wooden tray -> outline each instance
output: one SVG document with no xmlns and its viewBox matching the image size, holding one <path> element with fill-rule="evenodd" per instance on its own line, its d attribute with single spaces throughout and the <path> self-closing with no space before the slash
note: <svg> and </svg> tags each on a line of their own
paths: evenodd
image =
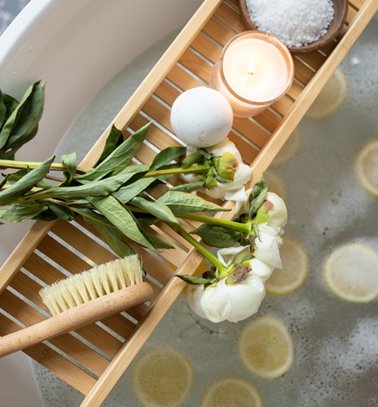
<svg viewBox="0 0 378 407">
<path fill-rule="evenodd" d="M 27 354 L 85 395 L 82 406 L 97 406 L 101 404 L 182 290 L 185 284 L 171 276 L 177 273 L 191 274 L 201 264 L 201 256 L 181 238 L 161 224 L 153 231 L 168 240 L 175 248 L 171 250 L 161 250 L 157 255 L 140 248 L 148 278 L 155 288 L 154 302 L 143 304 L 129 311 L 28 349 Z M 207 83 L 212 65 L 217 61 L 226 42 L 244 29 L 236 0 L 206 0 L 113 121 L 116 126 L 123 129 L 126 136 L 150 120 L 154 123 L 149 132 L 148 139 L 136 158 L 149 164 L 158 150 L 177 144 L 172 135 L 169 121 L 170 107 L 177 96 L 184 90 Z M 83 223 L 58 221 L 54 223 L 36 222 L 0 270 L 0 334 L 4 335 L 47 318 L 38 294 L 43 283 L 49 284 L 71 273 L 76 273 L 88 268 L 90 261 L 99 264 L 112 259 L 113 255 L 92 229 Z M 236 119 L 230 136 L 242 153 L 243 159 L 253 167 L 253 182 L 260 177 L 288 138 L 322 88 L 378 9 L 378 0 L 349 0 L 348 16 L 341 38 L 320 51 L 295 55 L 295 80 L 287 95 L 254 119 Z M 110 125 L 81 164 L 81 168 L 89 168 L 99 159 Z M 164 186 L 154 191 L 158 196 L 163 192 Z M 220 216 L 232 216 L 228 213 Z"/>
</svg>

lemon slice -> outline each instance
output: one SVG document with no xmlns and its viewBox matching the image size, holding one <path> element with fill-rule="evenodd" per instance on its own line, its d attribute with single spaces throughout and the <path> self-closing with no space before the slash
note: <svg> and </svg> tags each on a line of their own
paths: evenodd
<svg viewBox="0 0 378 407">
<path fill-rule="evenodd" d="M 324 270 L 324 276 L 326 284 L 335 294 L 343 299 L 353 302 L 367 302 L 376 298 L 378 294 L 378 254 L 368 247 L 362 244 L 350 243 L 336 249 L 328 258 L 325 263 Z"/>
<path fill-rule="evenodd" d="M 330 79 L 325 85 L 307 112 L 306 116 L 313 119 L 321 118 L 329 115 L 336 111 L 340 107 L 344 101 L 346 97 L 347 93 L 347 82 L 345 76 L 341 70 L 337 69 Z"/>
<path fill-rule="evenodd" d="M 267 379 L 271 379 L 279 377 L 286 373 L 291 367 L 293 360 L 293 346 L 291 337 L 286 327 L 281 320 L 270 316 L 265 316 L 257 319 L 246 325 L 241 334 L 239 340 L 239 354 L 242 361 L 248 370 L 261 377 Z"/>
<path fill-rule="evenodd" d="M 306 278 L 308 266 L 307 254 L 306 253 L 299 243 L 284 236 L 283 243 L 280 249 L 280 255 L 283 266 L 282 270 L 276 269 L 266 282 L 266 288 L 268 293 L 282 295 L 290 293 L 301 286 Z"/>
<path fill-rule="evenodd" d="M 273 166 L 279 166 L 284 164 L 291 160 L 298 152 L 301 146 L 303 136 L 300 130 L 297 127 L 290 136 L 286 143 L 284 145 L 276 156 L 272 163 Z"/>
<path fill-rule="evenodd" d="M 284 199 L 286 194 L 286 189 L 284 185 L 284 183 L 280 176 L 279 176 L 274 172 L 271 170 L 266 170 L 268 171 L 264 172 L 264 177 L 268 187 L 268 190 L 275 193 Z"/>
<path fill-rule="evenodd" d="M 180 405 L 187 395 L 192 383 L 193 373 L 191 365 L 187 358 L 175 349 L 166 347 L 158 347 L 148 351 L 140 358 L 135 367 L 133 373 L 133 384 L 134 390 L 139 401 L 144 407 L 175 407 Z"/>
<path fill-rule="evenodd" d="M 222 379 L 215 382 L 207 389 L 201 403 L 201 407 L 262 407 L 262 402 L 259 394 L 256 388 L 251 383 L 239 378 L 230 377 L 228 378 Z"/>
<path fill-rule="evenodd" d="M 378 139 L 364 146 L 360 152 L 357 157 L 356 164 L 356 170 L 357 176 L 362 185 L 366 190 L 374 195 L 378 196 Z"/>
</svg>

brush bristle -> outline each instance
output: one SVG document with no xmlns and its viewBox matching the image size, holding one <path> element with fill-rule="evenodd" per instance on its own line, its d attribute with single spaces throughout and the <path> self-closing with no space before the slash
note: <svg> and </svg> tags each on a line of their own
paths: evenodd
<svg viewBox="0 0 378 407">
<path fill-rule="evenodd" d="M 40 295 L 44 303 L 48 308 L 53 316 L 62 312 L 91 300 L 98 298 L 124 288 L 143 282 L 143 274 L 141 262 L 138 255 L 132 255 L 121 259 L 119 259 L 100 265 L 89 270 L 60 281 L 44 288 L 40 291 Z"/>
</svg>

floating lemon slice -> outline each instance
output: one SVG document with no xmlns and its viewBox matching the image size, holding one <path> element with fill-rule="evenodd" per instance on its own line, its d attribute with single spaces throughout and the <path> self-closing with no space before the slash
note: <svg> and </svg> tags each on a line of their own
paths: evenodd
<svg viewBox="0 0 378 407">
<path fill-rule="evenodd" d="M 273 166 L 279 166 L 284 164 L 291 160 L 298 152 L 300 148 L 302 141 L 303 136 L 300 130 L 297 127 L 290 136 L 286 143 L 284 145 L 276 156 L 272 163 Z"/>
<path fill-rule="evenodd" d="M 324 275 L 325 281 L 328 286 L 335 294 L 343 299 L 353 302 L 367 302 L 376 298 L 378 294 L 378 254 L 368 247 L 361 244 L 350 243 L 336 249 L 325 262 L 324 271 Z"/>
<path fill-rule="evenodd" d="M 215 382 L 208 388 L 202 400 L 201 407 L 262 407 L 262 402 L 259 394 L 255 387 L 250 383 L 242 379 L 230 377 L 228 378 L 222 379 Z"/>
<path fill-rule="evenodd" d="M 280 196 L 282 198 L 284 198 L 286 194 L 286 191 L 283 180 L 276 173 L 271 170 L 269 170 L 264 173 L 264 177 L 268 187 L 269 191 L 273 192 Z"/>
<path fill-rule="evenodd" d="M 279 377 L 286 373 L 291 367 L 293 360 L 293 346 L 291 337 L 286 327 L 281 320 L 270 316 L 265 316 L 257 319 L 246 325 L 241 334 L 239 340 L 239 354 L 242 361 L 248 370 L 261 377 L 267 379 L 271 379 Z"/>
<path fill-rule="evenodd" d="M 173 348 L 163 347 L 154 348 L 145 353 L 139 360 L 133 371 L 133 384 L 134 390 L 139 401 L 144 407 L 175 407 L 180 405 L 187 395 L 191 386 L 193 374 L 191 365 L 185 356 Z"/>
<path fill-rule="evenodd" d="M 306 253 L 299 243 L 291 239 L 283 237 L 283 243 L 280 249 L 280 254 L 283 266 L 282 270 L 276 269 L 266 283 L 266 288 L 268 293 L 282 295 L 290 293 L 301 286 L 306 278 L 308 266 L 307 255 Z"/>
<path fill-rule="evenodd" d="M 329 115 L 336 111 L 340 107 L 344 101 L 346 97 L 347 93 L 347 82 L 345 76 L 342 71 L 339 69 L 335 71 L 335 72 L 319 94 L 307 112 L 306 116 L 313 119 L 321 118 Z"/>
<path fill-rule="evenodd" d="M 360 152 L 357 157 L 356 164 L 356 170 L 357 176 L 362 185 L 366 190 L 374 195 L 378 196 L 378 140 L 370 143 L 364 146 Z"/>
</svg>

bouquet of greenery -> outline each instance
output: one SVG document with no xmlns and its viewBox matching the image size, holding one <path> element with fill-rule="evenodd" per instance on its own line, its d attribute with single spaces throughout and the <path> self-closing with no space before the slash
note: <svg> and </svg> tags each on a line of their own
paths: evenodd
<svg viewBox="0 0 378 407">
<path fill-rule="evenodd" d="M 15 152 L 36 135 L 43 109 L 44 97 L 44 86 L 38 82 L 29 87 L 19 102 L 10 96 L 0 93 L 0 166 L 3 170 L 0 186 L 0 219 L 12 222 L 21 222 L 28 219 L 51 221 L 57 219 L 72 221 L 78 216 L 93 226 L 116 255 L 123 257 L 134 253 L 128 242 L 132 241 L 150 250 L 171 247 L 168 243 L 150 233 L 149 228 L 153 223 L 164 222 L 178 233 L 207 258 L 212 267 L 201 276 L 177 276 L 189 283 L 200 286 L 204 291 L 209 287 L 217 287 L 221 281 L 232 287 L 245 282 L 252 274 L 254 253 L 261 245 L 263 235 L 267 233 L 260 225 L 273 228 L 272 236 L 278 237 L 282 223 L 269 225 L 269 221 L 275 218 L 276 210 L 268 198 L 268 191 L 263 179 L 254 187 L 236 220 L 223 220 L 208 214 L 227 210 L 193 193 L 204 185 L 210 189 L 213 182 L 231 182 L 236 169 L 230 153 L 216 158 L 204 150 L 188 155 L 185 147 L 169 147 L 158 153 L 150 165 L 132 163 L 133 158 L 145 140 L 150 124 L 145 126 L 123 141 L 122 131 L 113 126 L 101 156 L 95 166 L 87 172 L 78 167 L 75 153 L 62 155 L 60 162 L 56 162 L 54 155 L 43 162 L 27 162 L 14 160 Z M 196 181 L 169 188 L 156 200 L 150 190 L 155 186 L 164 183 L 172 176 L 178 174 L 197 174 Z M 227 263 L 206 246 L 222 248 L 243 248 Z M 189 233 L 181 226 L 180 219 L 195 220 L 202 225 Z M 200 236 L 205 245 L 194 238 L 193 234 Z M 271 270 L 277 264 L 269 264 Z"/>
</svg>

